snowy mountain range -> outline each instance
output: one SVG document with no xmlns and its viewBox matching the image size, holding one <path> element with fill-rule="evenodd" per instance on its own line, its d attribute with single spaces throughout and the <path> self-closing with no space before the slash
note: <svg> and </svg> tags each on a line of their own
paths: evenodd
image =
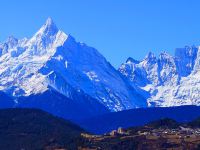
<svg viewBox="0 0 200 150">
<path fill-rule="evenodd" d="M 19 106 L 25 102 L 34 103 L 29 100 L 22 100 L 20 99 L 28 98 L 46 93 L 50 91 L 56 92 L 76 103 L 81 103 L 80 98 L 73 98 L 76 97 L 84 97 L 82 105 L 91 98 L 90 103 L 97 103 L 103 106 L 110 111 L 117 111 L 139 107 L 147 107 L 146 98 L 141 93 L 140 89 L 130 85 L 128 81 L 95 49 L 86 45 L 86 44 L 78 42 L 70 35 L 68 35 L 58 29 L 50 17 L 46 22 L 33 37 L 19 40 L 13 37 L 9 37 L 5 43 L 0 44 L 0 90 L 7 94 L 9 96 L 13 98 L 14 102 L 14 106 Z M 92 109 L 91 107 L 86 109 Z"/>
<path fill-rule="evenodd" d="M 142 107 L 165 106 L 192 105 L 200 105 L 200 70 L 200 51 L 198 47 L 186 47 L 182 49 L 177 49 L 175 57 L 171 56 L 165 52 L 160 54 L 159 58 L 156 58 L 154 54 L 150 53 L 141 62 L 130 58 L 117 70 L 94 48 L 90 47 L 83 43 L 78 42 L 71 36 L 58 29 L 50 17 L 46 22 L 33 37 L 19 40 L 13 37 L 9 37 L 5 42 L 0 44 L 0 107 L 35 107 L 44 109 L 55 114 L 68 118 L 72 118 L 78 114 L 83 116 L 88 114 L 93 115 L 110 111 L 118 111 Z"/>
<path fill-rule="evenodd" d="M 125 63 L 120 66 L 119 70 L 135 87 L 135 84 L 142 89 L 143 89 L 151 94 L 147 100 L 148 106 L 156 106 L 165 107 L 185 105 L 200 105 L 200 48 L 195 46 L 191 47 L 186 46 L 185 48 L 180 48 L 176 49 L 174 57 L 164 52 L 161 53 L 158 58 L 152 53 L 150 53 L 141 61 L 134 60 L 133 58 L 129 58 Z"/>
</svg>

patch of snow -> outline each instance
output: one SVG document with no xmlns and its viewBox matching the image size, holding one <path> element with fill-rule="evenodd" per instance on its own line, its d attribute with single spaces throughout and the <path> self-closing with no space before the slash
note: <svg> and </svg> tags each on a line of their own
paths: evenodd
<svg viewBox="0 0 200 150">
<path fill-rule="evenodd" d="M 65 61 L 65 66 L 67 69 L 68 65 L 68 61 Z"/>
<path fill-rule="evenodd" d="M 88 77 L 89 79 L 93 81 L 98 82 L 100 81 L 98 78 L 97 74 L 93 71 L 90 71 L 85 73 Z"/>
</svg>

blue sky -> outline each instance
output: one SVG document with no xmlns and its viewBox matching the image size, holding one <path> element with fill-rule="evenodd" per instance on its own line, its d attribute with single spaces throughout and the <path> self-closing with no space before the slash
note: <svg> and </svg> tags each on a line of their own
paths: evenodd
<svg viewBox="0 0 200 150">
<path fill-rule="evenodd" d="M 157 56 L 162 51 L 166 51 L 174 55 L 174 49 L 178 47 L 183 47 L 186 45 L 200 45 L 200 13 L 199 8 L 200 4 L 200 0 L 150 0 L 100 0 L 28 0 L 1 0 L 0 5 L 0 41 L 5 41 L 8 36 L 12 35 L 18 38 L 27 37 L 31 37 L 36 32 L 49 16 L 53 18 L 54 21 L 60 29 L 73 36 L 79 41 L 83 42 L 98 49 L 116 68 L 129 57 L 132 57 L 136 59 L 142 59 L 150 51 L 154 52 Z"/>
</svg>

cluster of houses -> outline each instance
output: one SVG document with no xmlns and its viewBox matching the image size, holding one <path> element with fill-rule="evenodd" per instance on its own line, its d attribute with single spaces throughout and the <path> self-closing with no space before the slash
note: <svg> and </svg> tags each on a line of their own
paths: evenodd
<svg viewBox="0 0 200 150">
<path fill-rule="evenodd" d="M 194 129 L 182 127 L 180 126 L 179 128 L 175 129 L 165 129 L 159 128 L 161 129 L 144 130 L 138 131 L 137 134 L 142 136 L 142 135 L 146 136 L 151 135 L 158 137 L 168 136 L 172 135 L 170 136 L 179 136 L 179 138 L 183 138 L 198 137 L 200 138 L 200 129 L 198 128 Z"/>
<path fill-rule="evenodd" d="M 120 127 L 116 130 L 114 130 L 109 133 L 110 136 L 125 135 L 128 135 L 129 134 L 126 130 L 121 127 Z"/>
</svg>

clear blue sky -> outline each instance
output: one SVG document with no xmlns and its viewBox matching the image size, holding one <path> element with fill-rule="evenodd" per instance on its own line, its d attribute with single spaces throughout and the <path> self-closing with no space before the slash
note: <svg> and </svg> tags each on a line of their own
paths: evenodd
<svg viewBox="0 0 200 150">
<path fill-rule="evenodd" d="M 18 38 L 27 37 L 31 37 L 36 32 L 49 16 L 53 18 L 58 27 L 67 33 L 75 37 L 76 39 L 96 48 L 116 67 L 117 67 L 130 56 L 136 59 L 141 59 L 150 51 L 154 52 L 157 56 L 163 49 L 173 55 L 174 49 L 178 47 L 183 47 L 186 45 L 200 45 L 200 0 L 118 0 L 1 0 L 0 5 L 0 41 L 5 41 L 8 36 L 12 35 Z"/>
</svg>

